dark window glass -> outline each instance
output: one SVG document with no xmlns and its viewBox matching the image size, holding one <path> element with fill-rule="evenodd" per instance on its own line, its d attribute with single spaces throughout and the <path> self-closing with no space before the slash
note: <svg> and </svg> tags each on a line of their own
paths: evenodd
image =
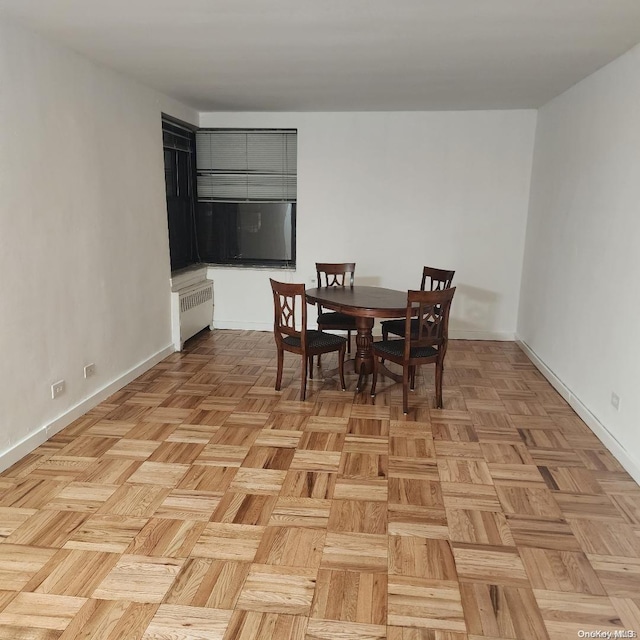
<svg viewBox="0 0 640 640">
<path fill-rule="evenodd" d="M 296 203 L 249 203 L 206 203 L 200 202 L 198 206 L 199 253 L 204 261 L 213 263 L 286 266 L 295 265 L 295 243 Z"/>
<path fill-rule="evenodd" d="M 194 180 L 195 144 L 195 133 L 163 120 L 164 161 L 170 257 L 172 271 L 183 268 L 200 261 L 198 254 L 195 233 L 195 204 L 193 184 Z"/>
</svg>

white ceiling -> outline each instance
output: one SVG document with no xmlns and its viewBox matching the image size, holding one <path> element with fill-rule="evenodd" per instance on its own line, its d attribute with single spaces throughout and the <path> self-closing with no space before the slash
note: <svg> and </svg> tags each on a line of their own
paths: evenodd
<svg viewBox="0 0 640 640">
<path fill-rule="evenodd" d="M 0 0 L 0 13 L 76 51 L 202 111 L 298 111 L 441 110 L 538 107 L 640 42 L 640 0 L 269 0 Z"/>
</svg>

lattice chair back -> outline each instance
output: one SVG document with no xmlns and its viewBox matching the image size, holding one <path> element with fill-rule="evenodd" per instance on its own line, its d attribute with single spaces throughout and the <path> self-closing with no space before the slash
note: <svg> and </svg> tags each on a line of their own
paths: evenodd
<svg viewBox="0 0 640 640">
<path fill-rule="evenodd" d="M 407 300 L 406 335 L 410 338 L 405 340 L 405 357 L 409 358 L 410 351 L 426 347 L 437 347 L 444 355 L 448 338 L 448 324 L 451 304 L 455 291 L 455 287 L 441 290 L 427 291 L 408 291 Z M 412 316 L 417 318 L 418 322 L 417 332 L 411 332 L 410 328 Z"/>
<path fill-rule="evenodd" d="M 429 290 L 434 291 L 450 288 L 455 272 L 456 271 L 439 269 L 426 266 L 423 269 L 421 284 L 421 291 Z M 427 288 L 427 279 L 429 281 L 429 285 Z"/>
<path fill-rule="evenodd" d="M 301 344 L 305 344 L 307 327 L 307 307 L 305 297 L 305 284 L 283 283 L 270 279 L 274 301 L 274 333 L 277 339 L 282 340 L 282 335 L 300 337 Z"/>
<path fill-rule="evenodd" d="M 338 286 L 343 287 L 348 286 L 353 288 L 354 282 L 355 263 L 316 263 L 317 281 L 319 287 L 325 287 Z"/>
</svg>

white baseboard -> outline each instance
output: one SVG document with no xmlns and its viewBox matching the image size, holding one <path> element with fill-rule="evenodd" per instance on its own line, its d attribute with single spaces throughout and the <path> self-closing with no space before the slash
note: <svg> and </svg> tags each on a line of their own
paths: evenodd
<svg viewBox="0 0 640 640">
<path fill-rule="evenodd" d="M 453 340 L 469 340 L 492 341 L 514 341 L 515 337 L 514 332 L 502 332 L 480 331 L 470 331 L 450 329 L 449 332 L 449 338 Z"/>
<path fill-rule="evenodd" d="M 624 447 L 616 438 L 572 391 L 523 340 L 516 336 L 516 342 L 550 383 L 574 410 L 577 414 L 601 441 L 618 461 L 633 478 L 636 482 L 640 483 L 640 464 Z"/>
<path fill-rule="evenodd" d="M 175 352 L 174 345 L 169 345 L 163 349 L 114 380 L 49 423 L 42 426 L 36 431 L 0 454 L 0 472 L 10 467 L 58 432 L 86 413 L 101 402 L 168 356 Z"/>
<path fill-rule="evenodd" d="M 214 318 L 213 325 L 215 329 L 249 330 L 260 331 L 273 331 L 273 320 L 269 323 L 236 321 L 222 321 Z"/>
<path fill-rule="evenodd" d="M 513 332 L 468 331 L 460 330 L 450 330 L 449 335 L 450 339 L 469 340 L 496 341 L 513 341 L 515 337 Z M 219 329 L 249 330 L 262 331 L 273 331 L 273 323 L 226 321 L 214 320 L 214 328 Z M 380 326 L 377 322 L 373 330 L 374 337 L 379 338 L 381 334 Z M 335 333 L 343 333 L 336 330 Z"/>
</svg>

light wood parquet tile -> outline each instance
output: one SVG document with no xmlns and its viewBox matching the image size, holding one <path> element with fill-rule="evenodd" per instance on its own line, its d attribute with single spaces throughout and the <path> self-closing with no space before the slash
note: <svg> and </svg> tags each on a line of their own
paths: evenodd
<svg viewBox="0 0 640 640">
<path fill-rule="evenodd" d="M 238 524 L 266 526 L 269 521 L 271 512 L 275 505 L 277 500 L 276 495 L 262 494 L 251 494 L 227 492 L 221 499 L 211 518 L 211 522 L 222 522 Z"/>
<path fill-rule="evenodd" d="M 388 508 L 388 523 L 387 528 L 389 536 L 415 536 L 428 538 L 445 539 L 450 538 L 450 528 L 447 522 L 447 516 L 444 509 L 424 507 L 417 507 L 412 505 L 390 504 Z"/>
<path fill-rule="evenodd" d="M 502 512 L 495 512 L 482 510 L 462 509 L 447 509 L 446 516 L 448 523 L 450 541 L 497 546 L 515 546 L 515 542 L 506 518 Z"/>
<path fill-rule="evenodd" d="M 3 543 L 0 547 L 0 584 L 3 589 L 18 591 L 22 589 L 29 581 L 56 553 L 55 549 L 26 546 Z"/>
<path fill-rule="evenodd" d="M 563 518 L 541 518 L 517 515 L 507 515 L 507 519 L 514 541 L 518 547 L 529 547 L 567 551 L 582 551 L 580 545 L 570 525 Z"/>
<path fill-rule="evenodd" d="M 407 627 L 389 626 L 387 630 L 387 640 L 485 640 L 484 638 L 467 636 L 467 634 L 447 631 L 439 629 L 430 629 L 411 627 Z"/>
<path fill-rule="evenodd" d="M 59 637 L 63 640 L 77 640 L 81 639 L 102 640 L 114 640 L 127 637 L 133 640 L 140 640 L 157 609 L 158 604 L 130 603 L 125 601 L 88 599 Z"/>
<path fill-rule="evenodd" d="M 87 519 L 70 536 L 63 548 L 68 549 L 76 549 L 94 551 L 101 551 L 107 553 L 124 553 L 135 537 L 142 529 L 147 522 L 149 518 L 115 515 L 102 515 L 96 514 Z"/>
<path fill-rule="evenodd" d="M 316 583 L 317 570 L 307 568 L 253 564 L 244 584 L 236 607 L 245 610 L 296 615 L 309 615 Z"/>
<path fill-rule="evenodd" d="M 387 640 L 386 626 L 355 623 L 340 621 L 322 620 L 311 618 L 308 623 L 305 640 L 334 640 L 339 637 L 342 640 Z"/>
<path fill-rule="evenodd" d="M 507 587 L 494 584 L 482 584 L 462 582 L 460 588 L 463 607 L 470 636 L 531 639 L 541 640 L 548 639 L 547 631 L 532 590 L 528 588 Z"/>
<path fill-rule="evenodd" d="M 448 509 L 466 509 L 492 511 L 502 511 L 501 503 L 496 492 L 496 488 L 492 485 L 473 484 L 450 482 L 443 482 L 440 484 L 443 497 L 443 505 Z"/>
<path fill-rule="evenodd" d="M 623 598 L 629 598 L 640 597 L 640 558 L 617 557 L 612 556 L 588 554 L 588 559 L 609 596 Z"/>
<path fill-rule="evenodd" d="M 14 531 L 27 520 L 36 513 L 36 509 L 29 509 L 6 507 L 0 507 L 0 540 L 4 540 Z"/>
<path fill-rule="evenodd" d="M 170 604 L 233 610 L 251 565 L 247 562 L 220 561 L 202 558 L 189 558 L 183 565 L 178 575 L 164 598 L 164 602 Z"/>
<path fill-rule="evenodd" d="M 553 591 L 563 591 L 596 595 L 607 595 L 592 564 L 584 553 L 544 549 L 521 547 L 519 551 L 528 576 L 534 589 Z"/>
<path fill-rule="evenodd" d="M 460 592 L 458 583 L 453 581 L 443 581 L 404 576 L 389 576 L 388 595 L 388 624 L 395 626 L 414 627 L 459 632 L 466 632 L 467 628 L 463 611 Z"/>
<path fill-rule="evenodd" d="M 358 533 L 347 533 L 327 532 L 321 563 L 321 568 L 328 569 L 362 571 L 386 571 L 388 563 L 388 541 L 387 536 L 381 535 Z"/>
<path fill-rule="evenodd" d="M 272 526 L 308 527 L 326 529 L 329 522 L 331 507 L 331 501 L 323 499 L 298 497 L 283 496 L 278 499 L 276 504 L 272 511 L 268 524 Z"/>
<path fill-rule="evenodd" d="M 334 499 L 345 500 L 376 501 L 387 501 L 390 491 L 387 479 L 381 478 L 364 479 L 356 478 L 343 478 L 339 476 L 336 481 L 334 489 Z"/>
<path fill-rule="evenodd" d="M 435 459 L 416 457 L 407 457 L 389 456 L 389 477 L 402 478 L 411 478 L 421 480 L 430 480 L 436 482 L 440 480 L 438 469 L 438 463 Z"/>
<path fill-rule="evenodd" d="M 286 357 L 282 391 L 274 391 L 276 363 L 272 333 L 246 331 L 206 331 L 63 430 L 0 475 L 0 640 L 204 640 L 543 640 L 577 636 L 578 630 L 640 630 L 640 488 L 513 343 L 452 341 L 447 354 L 443 409 L 434 409 L 432 367 L 420 369 L 409 414 L 403 416 L 401 387 L 385 380 L 377 399 L 354 393 L 356 375 L 347 374 L 347 393 L 315 370 L 306 402 L 299 401 L 300 358 Z M 323 358 L 323 368 L 336 366 L 334 355 Z"/>
<path fill-rule="evenodd" d="M 39 629 L 45 629 L 63 631 L 85 603 L 85 598 L 23 592 L 18 594 L 4 609 L 0 614 L 0 626 L 31 627 Z"/>
<path fill-rule="evenodd" d="M 635 533 L 634 529 L 625 523 L 606 520 L 598 520 L 581 518 L 569 520 L 571 528 L 584 551 L 589 554 L 606 555 L 635 558 L 640 557 L 640 539 Z"/>
<path fill-rule="evenodd" d="M 551 640 L 570 637 L 578 637 L 579 631 L 623 631 L 623 625 L 610 599 L 606 597 L 555 591 L 534 590 L 534 594 L 548 633 Z"/>
<path fill-rule="evenodd" d="M 87 517 L 87 514 L 70 511 L 55 511 L 41 510 L 28 519 L 6 538 L 7 543 L 49 548 L 60 548 L 81 525 Z"/>
<path fill-rule="evenodd" d="M 223 640 L 271 640 L 277 638 L 284 640 L 305 640 L 308 618 L 304 616 L 274 613 L 266 613 L 255 611 L 236 610 L 233 613 Z"/>
<path fill-rule="evenodd" d="M 231 616 L 231 611 L 179 605 L 161 604 L 146 630 L 142 640 L 154 640 L 158 638 L 178 637 L 182 640 L 200 640 L 204 638 L 211 640 L 222 640 L 228 626 Z"/>
<path fill-rule="evenodd" d="M 628 598 L 616 598 L 614 596 L 611 600 L 626 630 L 637 630 L 640 626 L 640 596 L 634 599 Z"/>
<path fill-rule="evenodd" d="M 381 501 L 334 500 L 332 505 L 327 527 L 328 531 L 380 534 L 384 535 L 387 531 L 387 517 L 388 509 L 386 504 Z"/>
<path fill-rule="evenodd" d="M 280 495 L 283 497 L 294 497 L 324 499 L 331 499 L 333 496 L 337 475 L 336 473 L 308 471 L 304 470 L 289 470 L 281 489 Z"/>
<path fill-rule="evenodd" d="M 386 624 L 387 614 L 387 572 L 367 572 L 361 573 L 352 571 L 320 570 L 317 577 L 315 593 L 311 613 L 312 618 L 331 620 L 337 620 L 367 624 L 382 625 Z"/>
<path fill-rule="evenodd" d="M 192 549 L 192 556 L 237 561 L 252 561 L 259 546 L 266 527 L 241 524 L 209 523 Z"/>
<path fill-rule="evenodd" d="M 45 505 L 45 509 L 57 511 L 67 511 L 91 513 L 95 512 L 113 495 L 118 488 L 118 485 L 100 485 L 91 483 L 77 482 L 71 482 L 50 501 Z"/>
<path fill-rule="evenodd" d="M 171 558 L 154 557 L 130 555 L 122 555 L 116 564 L 98 586 L 92 594 L 92 598 L 123 600 L 146 603 L 160 603 L 164 596 L 177 576 L 184 561 Z"/>
<path fill-rule="evenodd" d="M 93 592 L 119 560 L 119 554 L 77 550 L 60 550 L 31 579 L 22 589 L 26 592 L 30 592 L 89 598 Z"/>
<path fill-rule="evenodd" d="M 257 564 L 301 567 L 317 569 L 320 564 L 326 532 L 320 529 L 312 528 L 280 527 L 272 526 L 266 529 L 254 559 Z"/>
<path fill-rule="evenodd" d="M 608 494 L 611 500 L 627 522 L 634 525 L 640 525 L 640 492 L 634 492 L 629 494 L 618 494 L 614 493 Z"/>
<path fill-rule="evenodd" d="M 503 546 L 495 547 L 484 545 L 472 545 L 464 543 L 453 543 L 453 552 L 459 579 L 466 582 L 479 581 L 486 583 L 489 574 L 492 584 L 500 584 L 505 586 L 524 587 L 529 586 L 529 581 L 517 549 Z"/>
</svg>

